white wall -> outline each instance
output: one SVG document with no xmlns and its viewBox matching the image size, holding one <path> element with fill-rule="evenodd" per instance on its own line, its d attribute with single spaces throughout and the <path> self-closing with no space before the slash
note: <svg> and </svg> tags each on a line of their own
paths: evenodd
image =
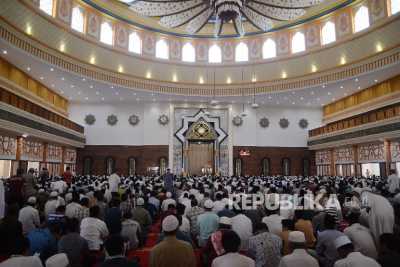
<svg viewBox="0 0 400 267">
<path fill-rule="evenodd" d="M 318 108 L 289 108 L 285 107 L 281 108 L 269 107 L 261 107 L 257 109 L 253 109 L 247 105 L 245 109 L 247 116 L 243 118 L 243 125 L 239 127 L 233 126 L 233 142 L 235 146 L 266 146 L 289 147 L 306 147 L 307 145 L 308 130 L 320 126 L 322 122 L 322 110 Z M 266 116 L 269 120 L 269 128 L 262 128 L 259 124 L 259 120 Z M 289 120 L 289 127 L 283 130 L 279 125 L 279 121 L 281 118 L 285 118 Z M 309 121 L 309 125 L 307 129 L 301 129 L 298 124 L 299 120 L 303 118 Z M 242 112 L 242 105 L 235 105 L 232 109 L 232 117 Z"/>
<path fill-rule="evenodd" d="M 158 118 L 161 114 L 165 114 L 169 115 L 169 108 L 168 104 L 150 103 L 131 104 L 121 103 L 105 104 L 107 103 L 94 104 L 74 103 L 69 107 L 70 119 L 86 127 L 85 128 L 86 141 L 87 145 L 168 145 L 169 139 L 168 140 L 169 130 L 168 126 L 163 126 L 158 123 Z M 107 115 L 115 114 L 118 118 L 118 123 L 114 126 L 107 125 Z M 84 119 L 87 114 L 93 114 L 96 118 L 94 125 L 86 125 Z M 133 126 L 129 124 L 128 119 L 133 114 L 139 116 L 140 120 L 139 124 Z"/>
<path fill-rule="evenodd" d="M 162 114 L 166 114 L 170 117 L 169 104 L 151 103 L 130 104 L 126 103 L 117 103 L 110 104 L 102 103 L 96 104 L 72 103 L 70 107 L 70 119 L 84 126 L 85 130 L 86 140 L 88 145 L 169 145 L 169 129 L 172 125 L 163 126 L 158 123 L 158 117 Z M 237 127 L 231 123 L 234 146 L 266 146 L 289 147 L 307 147 L 307 142 L 308 130 L 320 126 L 322 119 L 322 110 L 318 108 L 313 109 L 284 107 L 280 108 L 266 107 L 256 109 L 246 106 L 246 112 L 248 115 L 244 119 L 243 126 Z M 135 126 L 131 126 L 128 122 L 128 117 L 133 114 L 139 115 L 140 120 L 139 124 Z M 114 126 L 109 126 L 106 121 L 108 115 L 115 114 L 118 118 L 118 123 Z M 93 114 L 96 118 L 95 124 L 91 126 L 85 124 L 84 119 L 87 114 Z M 268 118 L 270 123 L 269 128 L 262 128 L 259 124 L 259 120 L 264 116 Z M 281 129 L 278 121 L 282 118 L 287 118 L 290 122 L 289 127 L 285 129 Z M 298 124 L 299 120 L 303 118 L 307 119 L 309 123 L 308 129 L 301 129 Z M 233 117 L 242 111 L 242 105 L 234 105 L 231 113 Z"/>
</svg>

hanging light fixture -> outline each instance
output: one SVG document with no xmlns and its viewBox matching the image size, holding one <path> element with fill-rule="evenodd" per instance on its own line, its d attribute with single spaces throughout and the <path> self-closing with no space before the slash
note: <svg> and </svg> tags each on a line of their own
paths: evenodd
<svg viewBox="0 0 400 267">
<path fill-rule="evenodd" d="M 242 97 L 243 97 L 242 101 L 243 99 L 242 104 L 242 111 L 240 115 L 242 117 L 246 117 L 247 115 L 247 113 L 245 111 L 245 99 L 244 90 L 242 87 Z M 244 71 L 242 68 L 242 84 L 244 80 Z"/>
<path fill-rule="evenodd" d="M 219 104 L 218 100 L 215 99 L 216 95 L 216 73 L 215 73 L 216 71 L 214 67 L 214 71 L 213 76 L 214 74 L 213 81 L 213 96 L 210 102 L 211 107 L 212 106 L 215 106 Z"/>
</svg>

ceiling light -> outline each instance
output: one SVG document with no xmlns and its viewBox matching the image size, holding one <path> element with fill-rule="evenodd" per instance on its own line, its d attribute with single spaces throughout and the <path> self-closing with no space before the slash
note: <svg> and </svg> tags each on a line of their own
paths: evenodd
<svg viewBox="0 0 400 267">
<path fill-rule="evenodd" d="M 30 69 L 32 68 L 28 67 L 26 68 L 28 72 L 32 70 Z"/>
<path fill-rule="evenodd" d="M 173 82 L 177 82 L 177 75 L 175 74 L 173 74 L 172 80 Z"/>
<path fill-rule="evenodd" d="M 340 64 L 342 65 L 346 64 L 346 57 L 344 56 L 342 56 L 340 60 Z"/>
<path fill-rule="evenodd" d="M 65 51 L 65 44 L 63 43 L 61 43 L 59 49 L 62 53 L 63 52 Z"/>
<path fill-rule="evenodd" d="M 3 50 L 3 54 L 7 54 L 8 53 L 7 50 Z"/>
<path fill-rule="evenodd" d="M 95 64 L 95 57 L 93 56 L 91 56 L 89 61 L 91 64 Z"/>
<path fill-rule="evenodd" d="M 226 82 L 227 84 L 231 84 L 231 82 L 232 82 L 230 77 L 227 77 Z"/>
<path fill-rule="evenodd" d="M 376 46 L 376 52 L 382 52 L 383 51 L 383 47 L 381 43 L 377 43 Z"/>
<path fill-rule="evenodd" d="M 66 78 L 62 77 L 61 80 L 64 81 L 65 79 Z"/>
<path fill-rule="evenodd" d="M 361 88 L 361 86 L 358 86 L 359 91 Z"/>
<path fill-rule="evenodd" d="M 93 85 L 88 86 L 92 89 L 93 87 Z"/>
<path fill-rule="evenodd" d="M 26 27 L 26 33 L 29 35 L 33 34 L 32 33 L 32 28 L 30 24 L 27 24 Z"/>
<path fill-rule="evenodd" d="M 254 74 L 251 81 L 254 82 L 258 81 L 257 80 L 256 76 Z"/>
<path fill-rule="evenodd" d="M 86 81 L 86 79 L 84 78 L 82 78 L 82 81 Z"/>
<path fill-rule="evenodd" d="M 282 78 L 285 79 L 287 78 L 287 74 L 284 70 L 281 75 Z"/>
<path fill-rule="evenodd" d="M 358 82 L 360 80 L 357 78 L 355 78 L 355 82 Z"/>
<path fill-rule="evenodd" d="M 146 78 L 149 79 L 153 76 L 152 75 L 150 71 L 149 70 L 146 74 Z"/>
<path fill-rule="evenodd" d="M 118 68 L 118 72 L 121 73 L 124 71 L 123 66 L 119 66 Z"/>
<path fill-rule="evenodd" d="M 317 70 L 317 69 L 316 65 L 312 65 L 311 68 L 311 69 L 312 72 L 316 72 Z"/>
<path fill-rule="evenodd" d="M 204 83 L 204 80 L 202 76 L 200 76 L 199 79 L 199 83 L 202 84 Z"/>
<path fill-rule="evenodd" d="M 374 82 L 377 83 L 378 81 L 379 80 L 375 79 Z"/>
<path fill-rule="evenodd" d="M 254 103 L 251 104 L 251 107 L 255 109 L 259 107 L 259 104 L 254 102 Z"/>
<path fill-rule="evenodd" d="M 341 86 L 340 85 L 340 89 L 343 89 L 345 87 Z"/>
<path fill-rule="evenodd" d="M 111 89 L 115 88 L 113 87 L 115 86 L 110 86 Z"/>
<path fill-rule="evenodd" d="M 54 70 L 54 68 L 50 68 L 50 71 L 53 72 Z"/>
<path fill-rule="evenodd" d="M 27 138 L 29 135 L 26 133 L 22 134 L 23 139 L 24 138 Z"/>
<path fill-rule="evenodd" d="M 40 80 L 44 80 L 44 77 L 42 76 L 41 75 Z"/>
<path fill-rule="evenodd" d="M 326 85 L 324 84 L 323 83 L 322 88 L 326 88 Z"/>
</svg>

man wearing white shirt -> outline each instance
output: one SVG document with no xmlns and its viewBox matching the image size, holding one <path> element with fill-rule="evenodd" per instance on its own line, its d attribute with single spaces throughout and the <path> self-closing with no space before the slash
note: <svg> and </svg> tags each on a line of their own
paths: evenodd
<svg viewBox="0 0 400 267">
<path fill-rule="evenodd" d="M 46 218 L 47 219 L 49 214 L 51 214 L 55 213 L 56 210 L 59 205 L 60 205 L 58 197 L 58 193 L 56 191 L 52 191 L 49 196 L 49 200 L 46 202 L 44 210 Z"/>
<path fill-rule="evenodd" d="M 272 211 L 270 212 L 274 213 L 270 215 L 263 218 L 262 221 L 264 223 L 268 226 L 269 232 L 274 234 L 279 235 L 282 231 L 282 220 L 284 219 L 286 219 L 278 214 L 277 214 L 279 210 L 280 209 Z"/>
<path fill-rule="evenodd" d="M 373 259 L 362 254 L 362 253 L 354 251 L 354 247 L 350 239 L 346 236 L 339 236 L 335 241 L 335 245 L 337 249 L 339 255 L 341 259 L 335 262 L 334 267 L 347 267 L 351 266 L 352 267 L 380 267 L 380 265 Z"/>
<path fill-rule="evenodd" d="M 246 250 L 248 249 L 248 244 L 249 238 L 253 235 L 253 231 L 252 222 L 248 217 L 243 214 L 239 213 L 239 214 L 233 217 L 232 220 L 232 230 L 236 232 L 239 236 L 241 240 L 241 249 Z"/>
<path fill-rule="evenodd" d="M 171 192 L 167 192 L 166 195 L 167 198 L 163 201 L 161 205 L 162 211 L 164 211 L 164 212 L 168 210 L 168 206 L 171 204 L 175 205 L 176 207 L 176 202 L 173 198 L 172 200 L 172 194 Z"/>
<path fill-rule="evenodd" d="M 387 180 L 388 186 L 389 186 L 388 191 L 392 194 L 398 193 L 397 192 L 400 187 L 400 178 L 396 175 L 396 171 L 391 169 L 390 174 Z"/>
<path fill-rule="evenodd" d="M 23 228 L 23 233 L 26 234 L 40 226 L 40 224 L 39 211 L 35 208 L 36 202 L 36 198 L 34 197 L 29 197 L 27 201 L 27 205 L 19 211 L 19 214 L 18 219 L 21 223 Z"/>
<path fill-rule="evenodd" d="M 121 182 L 121 178 L 115 173 L 114 173 L 110 175 L 108 179 L 109 185 L 109 189 L 111 193 L 114 192 L 118 192 L 119 185 Z"/>
<path fill-rule="evenodd" d="M 239 254 L 240 244 L 241 246 L 241 240 L 238 234 L 233 231 L 228 230 L 222 235 L 222 239 L 221 241 L 225 254 L 222 255 L 214 259 L 211 266 L 214 267 L 254 267 L 256 262 L 252 259 L 243 255 Z"/>
<path fill-rule="evenodd" d="M 76 218 L 80 221 L 82 218 L 79 217 L 80 213 L 81 209 L 82 211 L 82 207 L 79 203 L 79 195 L 77 192 L 73 192 L 72 195 L 72 202 L 67 205 L 66 208 L 65 215 L 69 218 Z"/>
<path fill-rule="evenodd" d="M 103 244 L 103 240 L 109 235 L 109 232 L 105 222 L 99 219 L 98 218 L 100 211 L 99 206 L 94 206 L 90 208 L 90 217 L 84 218 L 81 223 L 80 230 L 80 234 L 83 238 L 87 240 L 88 244 L 89 250 L 96 251 L 100 250 Z"/>
<path fill-rule="evenodd" d="M 299 231 L 293 231 L 289 233 L 288 239 L 292 253 L 283 257 L 280 262 L 279 267 L 304 267 L 302 266 L 311 267 L 319 267 L 318 261 L 307 252 L 306 247 L 306 241 L 304 233 Z"/>
</svg>

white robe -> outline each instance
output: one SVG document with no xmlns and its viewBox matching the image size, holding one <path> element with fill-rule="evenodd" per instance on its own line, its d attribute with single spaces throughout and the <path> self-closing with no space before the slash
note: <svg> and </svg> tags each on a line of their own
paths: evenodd
<svg viewBox="0 0 400 267">
<path fill-rule="evenodd" d="M 389 186 L 388 191 L 393 194 L 396 193 L 397 189 L 399 189 L 400 185 L 400 178 L 398 177 L 394 174 L 393 174 L 389 176 L 387 181 Z"/>
<path fill-rule="evenodd" d="M 393 233 L 395 220 L 394 211 L 393 207 L 387 199 L 380 195 L 375 194 L 371 192 L 366 191 L 361 194 L 363 204 L 370 208 L 367 219 L 369 227 L 374 237 L 375 243 L 378 244 L 379 242 L 380 235 L 384 233 Z"/>
<path fill-rule="evenodd" d="M 0 180 L 0 221 L 3 217 L 4 219 L 5 211 L 5 194 L 3 181 Z"/>
</svg>

